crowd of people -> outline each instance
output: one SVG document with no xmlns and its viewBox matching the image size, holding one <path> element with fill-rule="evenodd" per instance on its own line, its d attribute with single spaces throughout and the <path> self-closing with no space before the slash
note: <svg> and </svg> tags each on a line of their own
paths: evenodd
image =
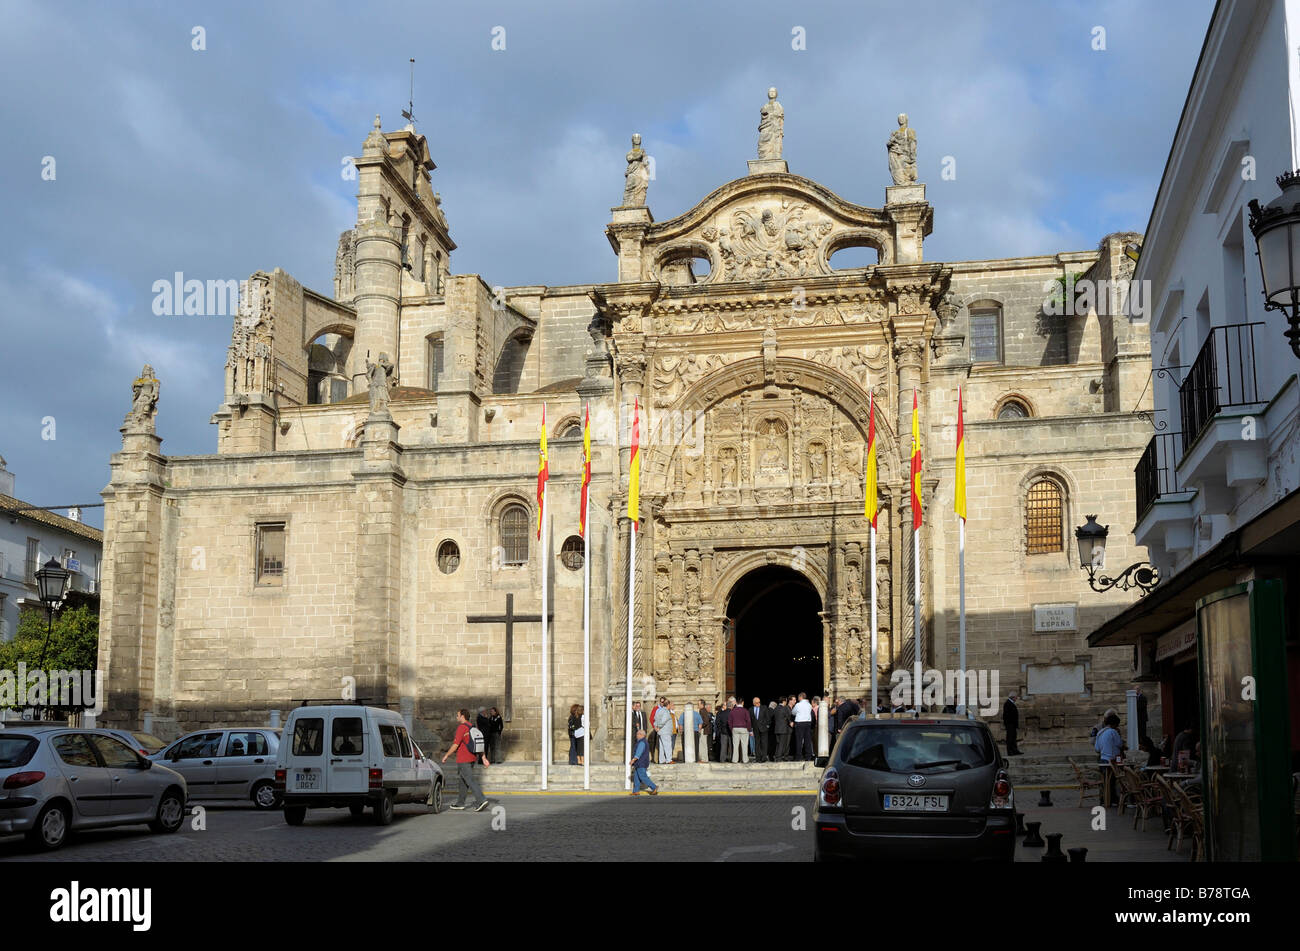
<svg viewBox="0 0 1300 951">
<path fill-rule="evenodd" d="M 684 761 L 683 735 L 688 729 L 695 733 L 696 760 L 733 763 L 810 761 L 815 757 L 818 722 L 825 711 L 830 744 L 847 721 L 859 715 L 868 702 L 863 698 L 824 698 L 801 693 L 764 701 L 755 696 L 748 706 L 732 696 L 712 706 L 703 698 L 692 706 L 691 721 L 688 725 L 686 710 L 678 711 L 675 702 L 661 696 L 647 712 L 641 701 L 634 701 L 629 721 L 633 747 L 637 746 L 638 732 L 644 732 L 646 740 L 645 757 L 647 763 L 666 765 Z"/>
</svg>

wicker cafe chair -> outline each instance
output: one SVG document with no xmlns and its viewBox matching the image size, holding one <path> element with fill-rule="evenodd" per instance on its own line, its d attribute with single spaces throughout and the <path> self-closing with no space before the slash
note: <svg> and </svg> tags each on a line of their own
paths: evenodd
<svg viewBox="0 0 1300 951">
<path fill-rule="evenodd" d="M 1132 801 L 1135 807 L 1134 829 L 1138 828 L 1139 819 L 1141 823 L 1141 830 L 1145 831 L 1146 820 L 1153 813 L 1160 812 L 1163 802 L 1163 794 L 1159 787 L 1151 780 L 1145 777 L 1137 770 L 1130 766 L 1122 766 L 1121 768 L 1126 777 L 1128 785 L 1134 790 Z"/>
<path fill-rule="evenodd" d="M 1088 797 L 1096 798 L 1100 803 L 1101 795 L 1101 779 L 1089 777 L 1072 757 L 1066 757 L 1073 769 L 1079 789 L 1079 798 L 1078 807 L 1082 807 Z"/>
<path fill-rule="evenodd" d="M 1119 792 L 1118 803 L 1118 814 L 1123 815 L 1128 805 L 1132 804 L 1136 805 L 1141 796 L 1141 781 L 1131 775 L 1132 770 L 1121 764 L 1116 763 L 1111 766 Z"/>
<path fill-rule="evenodd" d="M 1175 783 L 1162 776 L 1159 781 L 1173 808 L 1173 822 L 1171 826 L 1170 844 L 1176 851 L 1180 851 L 1185 836 L 1192 840 L 1191 860 L 1196 861 L 1198 855 L 1203 854 L 1204 831 L 1203 808 L 1198 797 L 1194 796 Z"/>
</svg>

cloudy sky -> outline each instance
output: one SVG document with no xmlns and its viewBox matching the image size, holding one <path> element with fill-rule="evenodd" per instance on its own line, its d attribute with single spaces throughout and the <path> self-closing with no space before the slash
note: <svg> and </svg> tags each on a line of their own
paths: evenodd
<svg viewBox="0 0 1300 951">
<path fill-rule="evenodd" d="M 310 287 L 330 293 L 337 234 L 355 223 L 355 184 L 340 174 L 344 157 L 358 152 L 377 112 L 394 129 L 408 98 L 408 57 L 416 57 L 415 112 L 438 167 L 433 176 L 458 247 L 450 262 L 455 273 L 482 273 L 490 284 L 562 284 L 613 280 L 616 262 L 602 231 L 622 193 L 624 157 L 634 130 L 656 162 L 648 203 L 658 221 L 680 214 L 717 186 L 742 175 L 755 152 L 758 111 L 773 84 L 785 109 L 785 152 L 791 171 L 819 181 L 850 201 L 879 207 L 888 176 L 884 143 L 900 111 L 908 112 L 919 139 L 919 173 L 936 213 L 927 259 L 962 260 L 1092 248 L 1109 231 L 1144 228 L 1212 8 L 1211 0 L 1082 3 L 852 2 L 796 5 L 755 0 L 352 3 L 84 3 L 7 0 L 0 6 L 0 129 L 0 207 L 5 211 L 0 247 L 0 448 L 24 501 L 44 505 L 99 502 L 134 377 L 147 361 L 162 381 L 158 426 L 165 453 L 212 453 L 230 318 L 154 316 L 152 283 L 178 272 L 199 280 L 241 278 L 280 266 Z M 940 178 L 944 157 L 951 157 L 955 179 Z M 196 26 L 207 48 L 194 50 Z"/>
</svg>

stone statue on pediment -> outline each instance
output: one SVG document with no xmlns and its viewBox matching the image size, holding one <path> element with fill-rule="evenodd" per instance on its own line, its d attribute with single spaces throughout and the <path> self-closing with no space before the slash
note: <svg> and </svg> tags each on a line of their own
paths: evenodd
<svg viewBox="0 0 1300 951">
<path fill-rule="evenodd" d="M 369 397 L 369 407 L 371 415 L 383 416 L 388 414 L 390 380 L 394 372 L 394 368 L 386 353 L 380 353 L 376 362 L 366 361 L 366 374 Z"/>
<path fill-rule="evenodd" d="M 632 137 L 632 148 L 626 155 L 627 166 L 625 172 L 625 188 L 622 205 L 636 207 L 645 205 L 650 177 L 648 158 L 641 146 L 641 136 L 635 133 Z"/>
<path fill-rule="evenodd" d="M 889 168 L 894 185 L 910 185 L 917 181 L 917 169 L 916 162 L 917 148 L 915 131 L 908 126 L 908 118 L 906 114 L 899 114 L 898 119 L 899 128 L 892 133 L 888 141 Z"/>
<path fill-rule="evenodd" d="M 768 91 L 768 101 L 760 110 L 758 149 L 759 160 L 770 159 L 778 159 L 782 158 L 784 113 L 782 106 L 777 100 L 777 88 L 771 87 Z"/>
<path fill-rule="evenodd" d="M 160 387 L 160 383 L 151 366 L 146 364 L 143 368 L 140 377 L 134 381 L 132 405 L 124 421 L 125 428 L 134 433 L 155 433 L 155 424 Z"/>
</svg>

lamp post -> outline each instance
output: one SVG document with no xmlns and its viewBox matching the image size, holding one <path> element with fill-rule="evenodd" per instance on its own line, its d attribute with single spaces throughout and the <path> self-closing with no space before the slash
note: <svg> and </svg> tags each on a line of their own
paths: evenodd
<svg viewBox="0 0 1300 951">
<path fill-rule="evenodd" d="M 63 600 L 65 588 L 71 572 L 60 565 L 57 560 L 51 558 L 43 567 L 35 572 L 39 597 L 47 611 L 47 633 L 37 670 L 44 670 L 45 659 L 52 633 L 52 617 L 55 610 Z M 32 707 L 32 721 L 38 719 L 36 707 Z"/>
<path fill-rule="evenodd" d="M 1285 313 L 1289 326 L 1285 334 L 1295 355 L 1300 358 L 1300 171 L 1287 171 L 1275 180 L 1283 193 L 1263 208 L 1255 198 L 1249 202 L 1249 226 L 1256 242 L 1261 271 L 1266 310 L 1278 310 Z"/>
<path fill-rule="evenodd" d="M 1159 570 L 1148 562 L 1137 562 L 1113 578 L 1097 572 L 1104 567 L 1106 542 L 1109 527 L 1097 524 L 1095 515 L 1086 515 L 1087 522 L 1075 530 L 1081 566 L 1087 573 L 1090 585 L 1094 591 L 1103 592 L 1111 589 L 1128 590 L 1135 587 L 1140 589 L 1140 596 L 1144 596 L 1159 583 Z"/>
</svg>

